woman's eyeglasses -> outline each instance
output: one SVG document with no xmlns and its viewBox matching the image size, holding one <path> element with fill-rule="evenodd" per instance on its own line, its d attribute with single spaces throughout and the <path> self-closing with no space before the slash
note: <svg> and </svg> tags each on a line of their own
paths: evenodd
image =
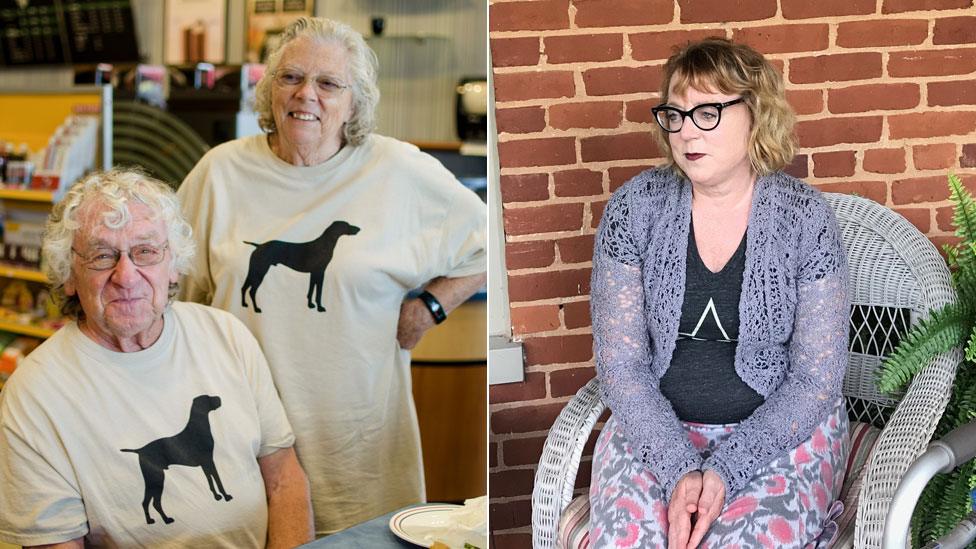
<svg viewBox="0 0 976 549">
<path fill-rule="evenodd" d="M 664 104 L 655 107 L 651 109 L 658 124 L 667 132 L 676 133 L 681 130 L 685 118 L 690 116 L 695 126 L 704 131 L 709 131 L 719 126 L 722 110 L 728 107 L 746 101 L 741 97 L 737 99 L 722 103 L 707 103 L 698 105 L 688 111 L 684 111 L 675 107 Z"/>
<path fill-rule="evenodd" d="M 147 267 L 159 264 L 164 259 L 168 243 L 162 245 L 142 244 L 131 247 L 125 252 L 133 264 L 139 267 Z M 96 271 L 104 271 L 112 269 L 116 266 L 122 255 L 122 251 L 112 248 L 96 248 L 90 254 L 84 255 L 73 248 L 70 250 L 83 259 L 86 267 Z"/>
<path fill-rule="evenodd" d="M 343 90 L 349 87 L 344 85 L 329 76 L 322 75 L 311 77 L 299 71 L 286 69 L 275 71 L 272 75 L 275 83 L 283 88 L 293 88 L 303 86 L 308 79 L 312 79 L 320 96 L 327 97 L 339 94 Z"/>
</svg>

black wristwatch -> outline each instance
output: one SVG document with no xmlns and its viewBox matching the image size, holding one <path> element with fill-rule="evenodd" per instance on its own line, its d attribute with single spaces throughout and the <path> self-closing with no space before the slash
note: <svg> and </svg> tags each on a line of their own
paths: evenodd
<svg viewBox="0 0 976 549">
<path fill-rule="evenodd" d="M 441 324 L 446 318 L 446 312 L 441 304 L 434 295 L 427 291 L 424 291 L 417 296 L 425 305 L 433 317 L 435 324 Z"/>
</svg>

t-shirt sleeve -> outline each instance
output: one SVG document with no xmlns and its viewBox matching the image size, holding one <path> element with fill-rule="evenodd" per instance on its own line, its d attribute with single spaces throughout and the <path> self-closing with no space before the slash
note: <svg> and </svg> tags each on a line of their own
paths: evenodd
<svg viewBox="0 0 976 549">
<path fill-rule="evenodd" d="M 53 422 L 37 398 L 20 390 L 14 376 L 0 394 L 0 540 L 26 546 L 59 543 L 82 537 L 88 533 L 87 517 L 76 479 L 74 469 L 61 445 Z"/>
<path fill-rule="evenodd" d="M 454 278 L 479 274 L 486 271 L 487 206 L 476 194 L 457 183 L 456 188 L 441 230 L 441 244 L 439 250 L 441 261 L 441 272 L 436 275 Z"/>
<path fill-rule="evenodd" d="M 272 379 L 267 361 L 256 339 L 238 319 L 232 318 L 233 327 L 244 359 L 245 374 L 257 409 L 261 432 L 261 443 L 258 458 L 268 455 L 280 449 L 293 446 L 295 439 L 291 426 L 286 416 L 284 408 Z"/>
<path fill-rule="evenodd" d="M 178 299 L 182 301 L 190 301 L 209 305 L 212 301 L 214 290 L 209 265 L 209 247 L 212 204 L 210 199 L 209 180 L 209 163 L 205 156 L 184 179 L 177 192 L 185 218 L 192 228 L 196 252 L 189 266 L 188 273 L 181 277 L 179 284 Z"/>
</svg>

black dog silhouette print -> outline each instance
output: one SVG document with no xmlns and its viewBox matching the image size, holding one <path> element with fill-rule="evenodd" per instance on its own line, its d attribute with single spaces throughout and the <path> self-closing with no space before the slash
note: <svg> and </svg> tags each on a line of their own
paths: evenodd
<svg viewBox="0 0 976 549">
<path fill-rule="evenodd" d="M 248 292 L 256 313 L 262 312 L 256 301 L 256 294 L 271 266 L 281 264 L 301 273 L 309 273 L 309 284 L 307 296 L 307 306 L 321 312 L 325 312 L 321 297 L 325 271 L 333 256 L 335 247 L 340 237 L 344 235 L 356 235 L 361 229 L 344 221 L 335 221 L 316 239 L 308 242 L 296 243 L 274 240 L 259 244 L 247 241 L 243 242 L 256 247 L 251 254 L 248 272 L 241 289 L 242 305 L 246 309 Z M 313 305 L 313 291 L 315 300 Z"/>
<path fill-rule="evenodd" d="M 139 464 L 145 487 L 142 505 L 147 525 L 156 523 L 150 516 L 149 509 L 150 502 L 167 525 L 175 521 L 163 511 L 161 500 L 163 491 L 165 472 L 171 465 L 178 465 L 202 468 L 211 491 L 215 499 L 229 501 L 233 499 L 224 489 L 214 462 L 214 441 L 209 421 L 209 413 L 221 407 L 221 399 L 217 396 L 200 395 L 194 398 L 191 407 L 189 419 L 184 429 L 175 435 L 155 440 L 138 449 L 121 449 L 122 452 L 131 452 L 139 455 Z"/>
</svg>

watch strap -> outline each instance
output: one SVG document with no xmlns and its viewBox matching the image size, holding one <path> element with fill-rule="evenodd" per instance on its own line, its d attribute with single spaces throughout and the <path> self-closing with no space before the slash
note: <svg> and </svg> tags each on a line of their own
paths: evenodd
<svg viewBox="0 0 976 549">
<path fill-rule="evenodd" d="M 425 305 L 433 317 L 435 324 L 441 324 L 446 318 L 446 313 L 443 307 L 437 298 L 428 291 L 423 291 L 417 296 Z"/>
</svg>

